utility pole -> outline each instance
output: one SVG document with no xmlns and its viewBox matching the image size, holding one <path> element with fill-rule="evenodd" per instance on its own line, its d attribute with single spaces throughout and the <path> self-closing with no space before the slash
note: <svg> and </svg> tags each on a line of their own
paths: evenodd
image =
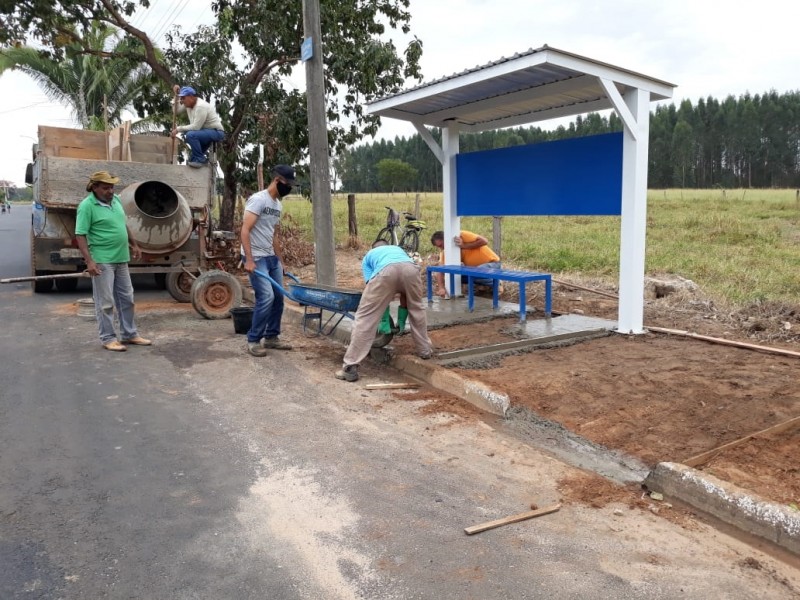
<svg viewBox="0 0 800 600">
<path fill-rule="evenodd" d="M 315 241 L 315 258 L 317 283 L 336 286 L 335 254 L 330 185 L 330 176 L 327 127 L 324 96 L 324 81 L 319 0 L 303 0 L 304 38 L 311 38 L 312 56 L 306 60 L 306 85 L 308 120 L 312 211 Z"/>
</svg>

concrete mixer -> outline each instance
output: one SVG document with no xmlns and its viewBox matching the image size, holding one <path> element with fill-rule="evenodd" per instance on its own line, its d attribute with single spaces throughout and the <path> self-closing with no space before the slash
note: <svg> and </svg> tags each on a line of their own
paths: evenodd
<svg viewBox="0 0 800 600">
<path fill-rule="evenodd" d="M 126 134 L 125 129 L 102 132 L 39 126 L 39 144 L 34 146 L 33 161 L 26 173 L 26 180 L 33 188 L 31 255 L 32 283 L 35 293 L 50 292 L 54 285 L 59 292 L 76 290 L 78 278 L 44 278 L 49 275 L 83 272 L 85 265 L 74 235 L 77 206 L 86 195 L 85 189 L 90 173 L 105 170 L 120 178 L 117 191 L 124 208 L 130 232 L 142 250 L 142 258 L 130 263 L 131 274 L 152 274 L 156 282 L 180 302 L 192 302 L 198 312 L 209 318 L 227 317 L 229 308 L 240 305 L 242 292 L 239 281 L 224 270 L 238 262 L 238 249 L 233 232 L 212 231 L 210 218 L 215 182 L 213 169 L 195 169 L 172 163 L 172 145 L 169 137 Z M 214 277 L 199 277 L 213 269 Z"/>
</svg>

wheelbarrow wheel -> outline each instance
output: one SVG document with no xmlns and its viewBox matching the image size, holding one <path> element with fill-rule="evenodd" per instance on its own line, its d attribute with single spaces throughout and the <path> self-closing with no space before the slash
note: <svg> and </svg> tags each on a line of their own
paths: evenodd
<svg viewBox="0 0 800 600">
<path fill-rule="evenodd" d="M 383 334 L 379 332 L 376 332 L 376 336 L 372 344 L 372 348 L 380 348 L 384 347 L 389 344 L 392 340 L 394 336 L 395 324 L 394 320 L 390 316 L 390 320 L 392 332 L 387 334 Z"/>
<path fill-rule="evenodd" d="M 230 310 L 241 305 L 242 299 L 242 290 L 240 282 L 231 274 L 220 270 L 212 270 L 201 274 L 193 283 L 191 289 L 191 302 L 194 308 L 199 314 L 208 319 L 222 319 L 231 317 Z"/>
</svg>

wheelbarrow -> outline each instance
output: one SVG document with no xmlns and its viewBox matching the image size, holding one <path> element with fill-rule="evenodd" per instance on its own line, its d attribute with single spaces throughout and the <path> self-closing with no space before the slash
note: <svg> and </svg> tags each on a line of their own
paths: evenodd
<svg viewBox="0 0 800 600">
<path fill-rule="evenodd" d="M 279 284 L 264 271 L 254 270 L 255 274 L 271 283 L 274 289 L 278 290 L 283 296 L 301 305 L 304 309 L 303 322 L 303 331 L 307 336 L 310 330 L 312 335 L 332 335 L 344 318 L 355 319 L 355 314 L 362 296 L 362 291 L 317 284 L 304 284 L 297 277 L 290 273 L 285 274 L 291 281 L 285 288 Z M 373 343 L 373 347 L 384 347 L 393 339 L 394 326 L 392 322 L 392 333 L 384 334 L 376 332 L 376 337 Z M 326 310 L 330 315 L 323 315 Z"/>
</svg>

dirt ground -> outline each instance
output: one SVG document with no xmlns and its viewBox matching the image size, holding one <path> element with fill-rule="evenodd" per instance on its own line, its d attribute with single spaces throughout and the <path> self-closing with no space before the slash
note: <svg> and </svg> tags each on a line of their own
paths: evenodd
<svg viewBox="0 0 800 600">
<path fill-rule="evenodd" d="M 558 422 L 594 442 L 632 454 L 652 465 L 661 461 L 681 461 L 800 415 L 800 394 L 797 376 L 800 358 L 743 349 L 676 336 L 650 333 L 636 336 L 612 335 L 571 345 L 514 354 L 474 368 L 462 369 L 463 374 L 508 394 L 513 405 L 527 407 L 539 415 Z M 648 288 L 644 325 L 691 331 L 699 334 L 800 352 L 800 308 L 764 304 L 737 311 L 723 309 L 702 295 L 702 290 L 677 278 L 664 294 L 662 282 Z M 697 467 L 781 504 L 800 506 L 800 473 L 796 454 L 800 443 L 800 427 L 777 435 L 757 437 Z M 434 330 L 429 333 L 438 352 L 515 340 L 514 317 Z M 553 311 L 616 319 L 616 299 L 556 283 L 553 298 Z M 359 260 L 365 251 L 337 251 L 337 285 L 345 287 L 363 288 Z M 560 276 L 555 279 L 614 294 L 600 282 Z M 297 270 L 303 279 L 314 279 L 313 265 Z M 410 344 L 409 336 L 401 336 L 394 343 L 400 352 Z M 568 481 L 564 487 L 579 495 L 581 485 Z M 452 403 L 441 402 L 440 410 L 456 410 Z M 502 299 L 513 301 L 516 294 L 508 289 Z M 542 293 L 533 285 L 528 294 Z"/>
</svg>

